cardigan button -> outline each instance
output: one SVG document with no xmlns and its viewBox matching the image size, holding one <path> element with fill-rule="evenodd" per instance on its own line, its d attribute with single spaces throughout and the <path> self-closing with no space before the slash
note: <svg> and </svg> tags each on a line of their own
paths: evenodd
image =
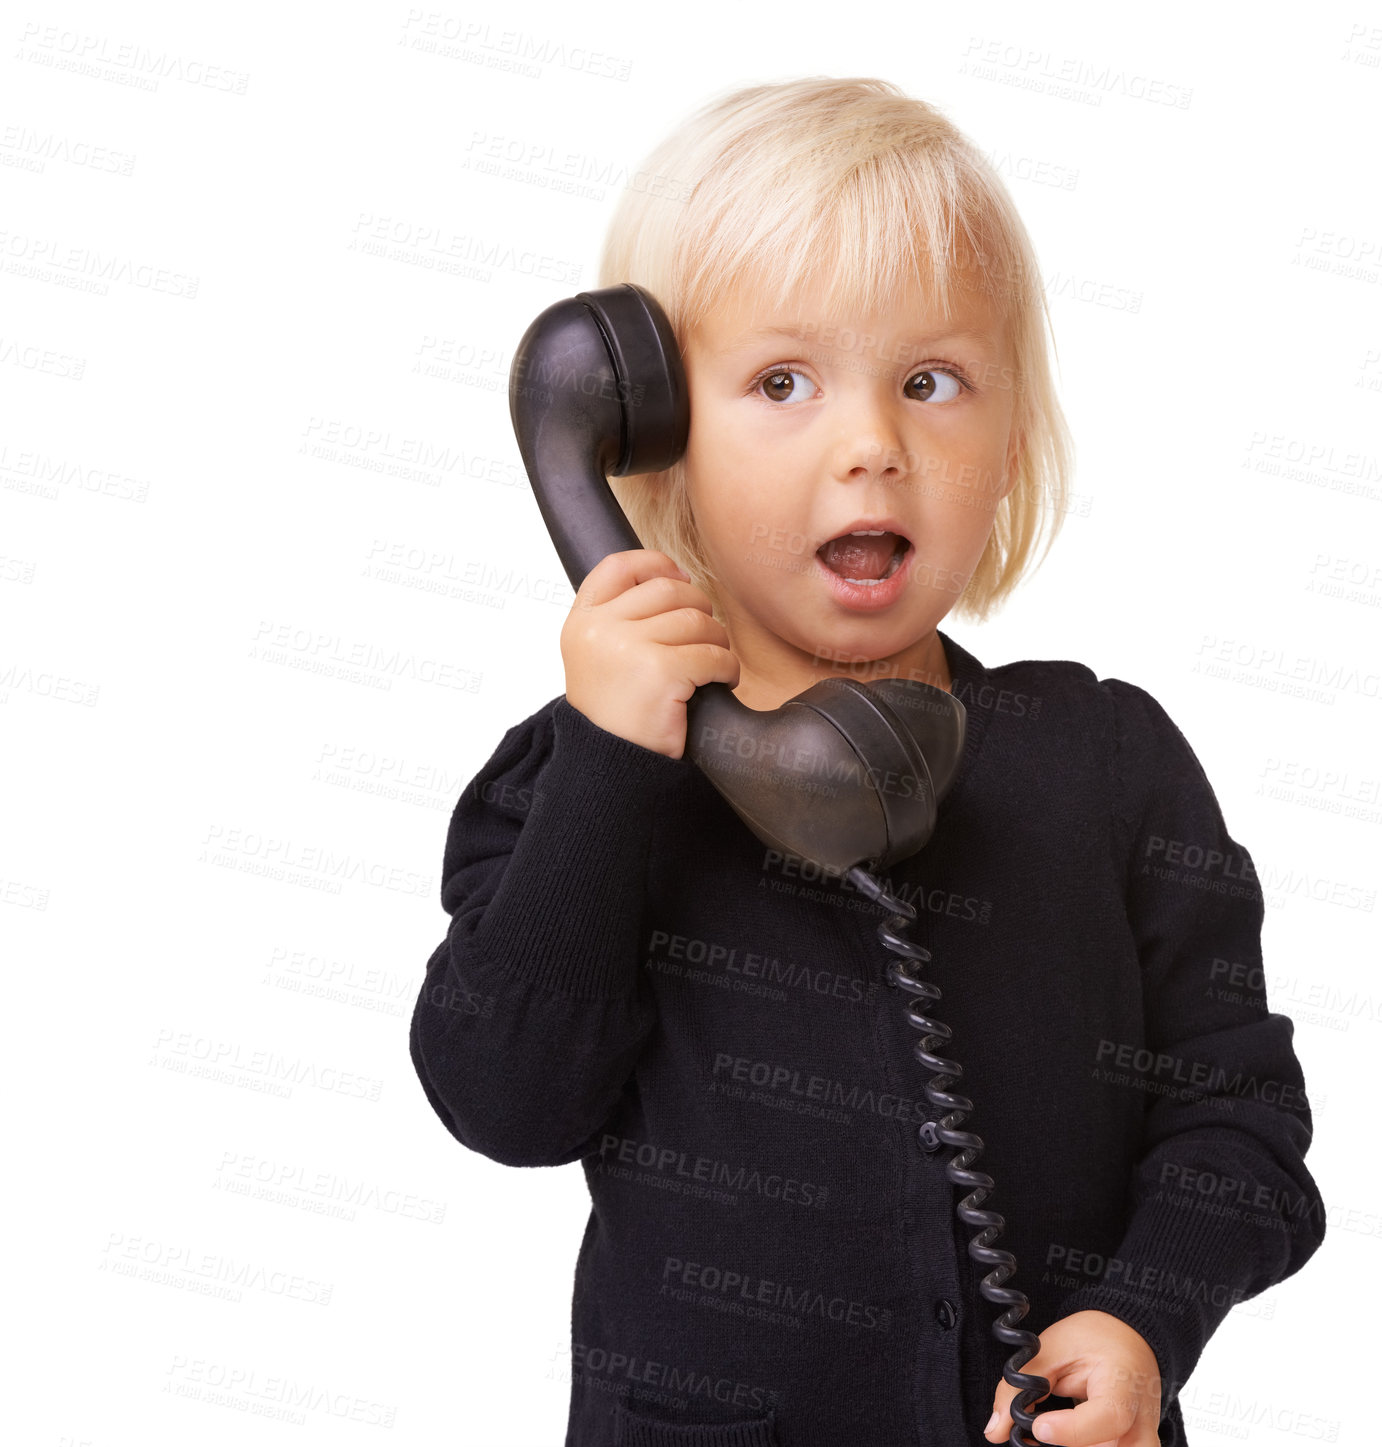
<svg viewBox="0 0 1382 1447">
<path fill-rule="evenodd" d="M 937 1124 L 933 1121 L 927 1120 L 918 1129 L 918 1139 L 921 1149 L 928 1153 L 932 1153 L 941 1147 L 942 1142 L 939 1136 Z"/>
<path fill-rule="evenodd" d="M 958 1320 L 956 1309 L 952 1302 L 943 1298 L 936 1303 L 935 1311 L 937 1320 L 943 1329 L 950 1330 L 954 1328 Z"/>
</svg>

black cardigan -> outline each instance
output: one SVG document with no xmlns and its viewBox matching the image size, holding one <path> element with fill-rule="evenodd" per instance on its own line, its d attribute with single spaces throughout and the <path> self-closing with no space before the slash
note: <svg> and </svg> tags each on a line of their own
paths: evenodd
<svg viewBox="0 0 1382 1447">
<path fill-rule="evenodd" d="M 462 1145 L 509 1166 L 583 1164 L 593 1204 L 575 1268 L 569 1447 L 939 1447 L 979 1441 L 1008 1352 L 990 1333 L 998 1310 L 983 1299 L 942 1149 L 927 1149 L 925 1071 L 875 930 L 886 914 L 847 883 L 763 847 L 698 769 L 601 730 L 560 695 L 509 731 L 458 801 L 446 841 L 440 900 L 452 923 L 429 963 L 411 1023 L 411 1055 L 430 1104 Z M 918 908 L 909 936 L 932 951 L 926 974 L 943 992 L 931 1013 L 954 1031 L 942 1054 L 960 1064 L 991 1192 L 1031 1312 L 1021 1324 L 1036 1333 L 1081 1308 L 1112 1312 L 1148 1340 L 1163 1376 L 1162 1443 L 1185 1442 L 1177 1393 L 1228 1310 L 1299 1270 L 1324 1239 L 1322 1197 L 1303 1161 L 1313 1130 L 1289 1017 L 1269 1011 L 1261 976 L 1262 897 L 1249 853 L 1229 836 L 1213 791 L 1186 739 L 1147 691 L 1069 661 L 1025 660 L 990 669 L 941 633 L 968 730 L 960 767 L 927 847 L 880 877 Z"/>
</svg>

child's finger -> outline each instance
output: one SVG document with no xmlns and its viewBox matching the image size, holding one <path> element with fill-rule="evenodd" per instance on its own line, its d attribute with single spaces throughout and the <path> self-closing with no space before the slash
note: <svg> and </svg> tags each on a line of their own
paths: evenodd
<svg viewBox="0 0 1382 1447">
<path fill-rule="evenodd" d="M 686 577 L 684 572 L 666 553 L 645 549 L 632 549 L 607 555 L 592 568 L 577 591 L 576 603 L 586 608 L 600 605 L 621 595 L 641 582 L 658 576 Z"/>
<path fill-rule="evenodd" d="M 1039 1415 L 1033 1425 L 1033 1434 L 1038 1441 L 1058 1444 L 1062 1447 L 1156 1447 L 1157 1436 L 1154 1424 L 1147 1430 L 1133 1432 L 1138 1423 L 1137 1402 L 1126 1397 L 1092 1397 L 1071 1409 L 1056 1410 Z"/>
<path fill-rule="evenodd" d="M 1013 1424 L 1009 1408 L 1019 1390 L 1002 1381 L 995 1392 L 992 1418 L 982 1433 L 988 1441 L 1002 1444 L 1010 1439 Z M 1038 1375 L 1045 1375 L 1039 1364 L 1039 1357 L 1034 1357 L 1023 1367 L 1023 1371 Z M 1034 1403 L 1032 1410 L 1036 1410 L 1047 1397 L 1043 1396 Z"/>
</svg>

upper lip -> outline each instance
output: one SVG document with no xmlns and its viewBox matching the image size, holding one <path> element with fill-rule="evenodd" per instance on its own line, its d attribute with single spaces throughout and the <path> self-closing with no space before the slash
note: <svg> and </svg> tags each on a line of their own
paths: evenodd
<svg viewBox="0 0 1382 1447">
<path fill-rule="evenodd" d="M 910 547 L 911 539 L 898 519 L 890 517 L 871 518 L 871 517 L 857 519 L 844 525 L 824 538 L 818 546 L 816 551 L 830 541 L 856 531 L 885 531 L 899 535 Z"/>
</svg>

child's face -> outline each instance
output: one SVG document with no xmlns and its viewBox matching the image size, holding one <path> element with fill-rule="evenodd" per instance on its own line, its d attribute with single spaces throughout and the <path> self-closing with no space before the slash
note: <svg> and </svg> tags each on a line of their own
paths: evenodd
<svg viewBox="0 0 1382 1447">
<path fill-rule="evenodd" d="M 948 323 L 917 288 L 899 309 L 867 316 L 823 317 L 810 290 L 777 315 L 742 288 L 688 337 L 684 352 L 692 416 L 686 459 L 688 495 L 741 669 L 740 697 L 755 707 L 769 707 L 831 672 L 866 678 L 932 672 L 944 656 L 934 632 L 972 575 L 992 529 L 996 506 L 1012 485 L 1013 366 L 1003 318 L 977 276 L 960 277 Z M 909 543 L 894 573 L 875 585 L 845 582 L 818 551 L 841 534 L 870 525 L 901 534 Z M 849 554 L 829 553 L 845 575 L 865 579 L 881 572 L 886 539 L 861 539 Z M 769 333 L 771 327 L 794 328 L 800 336 Z"/>
</svg>

